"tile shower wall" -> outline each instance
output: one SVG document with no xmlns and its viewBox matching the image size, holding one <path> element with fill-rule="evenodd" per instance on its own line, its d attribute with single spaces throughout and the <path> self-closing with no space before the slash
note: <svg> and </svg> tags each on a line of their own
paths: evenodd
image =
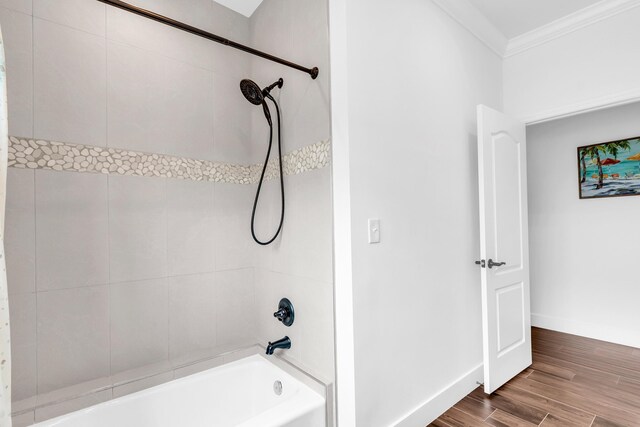
<svg viewBox="0 0 640 427">
<path fill-rule="evenodd" d="M 291 299 L 296 309 L 296 321 L 290 329 L 278 323 L 263 321 L 257 322 L 257 334 L 261 343 L 288 335 L 292 341 L 292 349 L 283 353 L 283 357 L 325 381 L 334 381 L 332 227 L 330 168 L 324 168 L 285 178 L 286 211 L 282 236 L 273 245 L 257 248 L 256 289 L 257 312 L 260 319 L 268 319 L 280 298 L 285 296 Z M 320 70 L 319 78 L 313 80 L 303 73 L 281 67 L 258 58 L 252 58 L 251 67 L 254 80 L 266 85 L 281 77 L 285 80 L 282 90 L 273 91 L 283 108 L 283 136 L 284 152 L 330 138 L 329 69 L 328 13 L 326 2 L 315 0 L 265 0 L 251 17 L 251 41 L 253 46 L 293 60 L 309 67 L 317 66 Z M 274 179 L 267 184 L 259 210 L 258 235 L 264 239 L 269 237 L 277 227 L 280 213 L 279 183 Z M 268 129 L 261 111 L 256 108 L 253 113 L 252 130 L 254 144 L 258 144 L 257 153 L 264 153 Z"/>
<path fill-rule="evenodd" d="M 215 355 L 239 349 L 255 350 L 254 346 L 289 334 L 295 344 L 282 356 L 328 383 L 333 380 L 333 329 L 330 168 L 308 169 L 308 145 L 329 140 L 327 9 L 324 0 L 266 0 L 250 20 L 208 0 L 171 1 L 131 0 L 135 4 L 321 69 L 320 77 L 314 81 L 305 75 L 91 1 L 81 0 L 0 0 L 0 20 L 7 50 L 10 134 L 21 137 L 248 166 L 263 161 L 267 132 L 261 110 L 244 101 L 237 87 L 240 79 L 249 76 L 263 85 L 282 75 L 286 86 L 278 96 L 284 111 L 284 151 L 288 154 L 286 164 L 287 214 L 282 236 L 272 247 L 260 248 L 249 238 L 248 225 L 255 188 L 255 165 L 249 183 L 187 175 L 185 180 L 130 176 L 113 170 L 109 175 L 11 167 L 9 173 L 6 236 L 13 341 L 14 413 L 20 413 L 20 423 L 43 419 L 196 371 L 191 362 L 203 360 L 207 368 L 228 360 Z M 259 213 L 259 233 L 269 234 L 278 218 L 279 199 L 275 180 L 267 183 Z M 284 294 L 295 302 L 299 319 L 290 330 L 274 321 L 271 312 Z M 95 390 L 96 392 L 54 407 L 45 405 Z M 133 378 L 145 378 L 138 384 L 125 384 Z M 271 164 L 269 177 L 277 176 Z"/>
<path fill-rule="evenodd" d="M 13 338 L 14 413 L 24 412 L 23 420 L 42 419 L 117 395 L 123 389 L 108 388 L 134 378 L 146 377 L 146 387 L 171 378 L 190 363 L 255 344 L 254 248 L 246 228 L 254 186 L 230 183 L 10 168 L 6 239 Z M 0 2 L 0 22 L 6 41 L 10 106 L 10 134 L 21 137 L 147 152 L 236 164 L 251 164 L 250 126 L 252 109 L 237 89 L 239 80 L 250 73 L 250 60 L 246 55 L 89 0 L 22 0 Z M 134 3 L 248 44 L 250 37 L 249 20 L 208 0 L 170 1 L 140 0 Z M 57 409 L 43 405 L 94 390 L 103 390 Z M 246 314 L 240 322 L 228 322 L 229 315 L 241 310 Z"/>
</svg>

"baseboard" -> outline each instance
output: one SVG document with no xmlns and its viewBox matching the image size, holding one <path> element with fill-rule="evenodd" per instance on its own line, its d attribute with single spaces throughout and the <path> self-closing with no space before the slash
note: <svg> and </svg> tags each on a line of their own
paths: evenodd
<svg viewBox="0 0 640 427">
<path fill-rule="evenodd" d="M 427 425 L 437 418 L 478 386 L 478 382 L 482 381 L 483 375 L 483 365 L 480 364 L 468 372 L 415 409 L 392 425 L 398 427 L 423 427 Z"/>
<path fill-rule="evenodd" d="M 609 342 L 634 347 L 640 348 L 640 331 L 635 330 L 627 330 L 619 328 L 611 328 L 594 323 L 580 322 L 569 319 L 553 317 L 532 313 L 531 318 L 533 326 L 565 333 Z"/>
</svg>

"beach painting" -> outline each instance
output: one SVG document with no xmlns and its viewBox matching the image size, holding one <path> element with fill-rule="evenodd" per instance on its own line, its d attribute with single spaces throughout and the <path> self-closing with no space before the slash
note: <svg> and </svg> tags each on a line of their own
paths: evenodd
<svg viewBox="0 0 640 427">
<path fill-rule="evenodd" d="M 579 177 L 579 193 L 581 199 L 640 195 L 640 137 L 633 138 L 579 147 L 577 148 Z"/>
</svg>

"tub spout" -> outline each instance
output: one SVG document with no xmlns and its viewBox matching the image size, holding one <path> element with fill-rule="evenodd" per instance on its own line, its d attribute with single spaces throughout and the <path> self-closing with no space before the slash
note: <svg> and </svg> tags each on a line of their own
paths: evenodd
<svg viewBox="0 0 640 427">
<path fill-rule="evenodd" d="M 291 347 L 291 341 L 289 337 L 285 335 L 285 337 L 281 339 L 274 342 L 269 342 L 267 347 L 266 348 L 266 354 L 271 356 L 274 352 L 274 350 L 279 348 L 282 349 L 290 349 Z"/>
</svg>

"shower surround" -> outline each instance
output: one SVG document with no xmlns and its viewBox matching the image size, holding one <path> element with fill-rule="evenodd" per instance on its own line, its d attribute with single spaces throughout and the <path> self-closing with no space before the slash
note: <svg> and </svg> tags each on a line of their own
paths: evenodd
<svg viewBox="0 0 640 427">
<path fill-rule="evenodd" d="M 10 147 L 6 239 L 13 349 L 13 415 L 17 426 L 45 419 L 208 368 L 259 351 L 266 342 L 289 334 L 294 347 L 280 356 L 328 384 L 333 383 L 333 282 L 332 273 L 327 14 L 325 2 L 266 0 L 249 20 L 208 0 L 180 2 L 140 0 L 133 3 L 255 47 L 321 67 L 318 80 L 95 2 L 34 0 L 0 2 L 0 24 L 5 35 L 8 75 Z M 282 237 L 272 246 L 260 249 L 250 238 L 249 223 L 256 179 L 269 131 L 258 114 L 242 97 L 237 84 L 245 77 L 263 83 L 284 77 L 282 95 L 287 209 Z M 281 203 L 274 186 L 278 168 L 271 161 L 268 181 L 258 209 L 258 233 L 270 230 Z M 294 302 L 298 319 L 287 329 L 271 317 L 281 296 Z"/>
</svg>

